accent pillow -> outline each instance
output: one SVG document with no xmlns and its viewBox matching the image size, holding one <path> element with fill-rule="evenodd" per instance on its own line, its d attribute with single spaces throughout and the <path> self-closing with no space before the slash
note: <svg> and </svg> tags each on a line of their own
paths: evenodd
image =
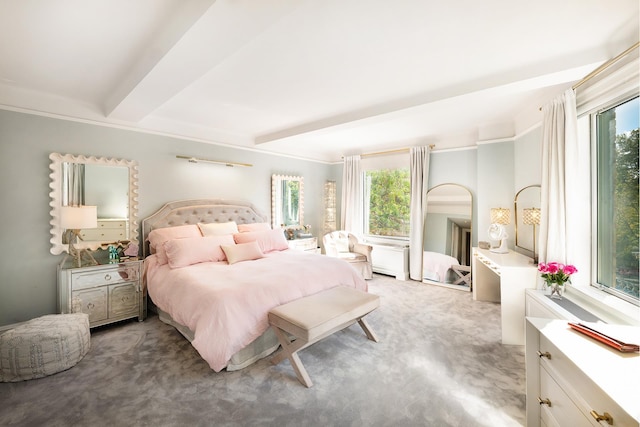
<svg viewBox="0 0 640 427">
<path fill-rule="evenodd" d="M 262 223 L 239 224 L 237 226 L 240 233 L 246 232 L 261 231 L 271 230 L 271 227 L 269 223 L 264 222 Z"/>
<path fill-rule="evenodd" d="M 262 252 L 265 253 L 284 250 L 289 248 L 286 238 L 285 238 L 283 230 L 279 229 L 271 229 L 273 230 L 262 231 L 258 231 L 239 233 L 233 235 L 235 243 L 240 244 L 250 242 L 257 242 Z"/>
<path fill-rule="evenodd" d="M 147 239 L 150 245 L 150 252 L 153 254 L 157 254 L 158 264 L 162 265 L 167 264 L 168 260 L 164 248 L 164 243 L 168 241 L 177 239 L 203 237 L 197 225 L 193 224 L 180 226 L 169 227 L 152 230 L 149 234 Z"/>
<path fill-rule="evenodd" d="M 224 236 L 212 236 L 171 240 L 164 243 L 164 247 L 170 268 L 178 268 L 199 263 L 225 261 L 226 257 L 220 245 L 233 245 L 234 243 L 232 235 L 226 235 Z"/>
<path fill-rule="evenodd" d="M 337 252 L 343 253 L 347 253 L 350 252 L 349 247 L 349 241 L 348 237 L 341 237 L 337 239 L 335 243 Z"/>
<path fill-rule="evenodd" d="M 265 257 L 261 250 L 257 242 L 251 242 L 233 245 L 222 245 L 221 247 L 225 254 L 227 258 L 228 263 L 232 264 L 243 261 L 259 259 Z"/>
<path fill-rule="evenodd" d="M 222 223 L 198 223 L 198 226 L 203 236 L 214 236 L 230 234 L 238 233 L 238 229 L 237 224 L 233 221 Z"/>
</svg>

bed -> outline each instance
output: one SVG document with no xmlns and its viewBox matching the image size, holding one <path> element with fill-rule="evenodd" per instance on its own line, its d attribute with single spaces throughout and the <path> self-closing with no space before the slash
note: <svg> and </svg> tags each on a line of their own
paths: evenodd
<svg viewBox="0 0 640 427">
<path fill-rule="evenodd" d="M 461 265 L 458 260 L 454 257 L 435 252 L 423 251 L 423 279 L 429 281 L 452 284 L 453 285 L 462 285 L 471 286 L 470 266 Z"/>
<path fill-rule="evenodd" d="M 214 371 L 241 369 L 274 352 L 279 346 L 277 339 L 269 325 L 267 315 L 271 308 L 336 286 L 343 285 L 367 291 L 367 284 L 354 268 L 342 260 L 308 252 L 289 249 L 282 230 L 272 230 L 268 218 L 249 202 L 213 199 L 170 202 L 142 221 L 143 253 L 145 260 L 145 285 L 154 310 L 158 312 L 160 320 L 173 326 L 185 336 Z"/>
</svg>

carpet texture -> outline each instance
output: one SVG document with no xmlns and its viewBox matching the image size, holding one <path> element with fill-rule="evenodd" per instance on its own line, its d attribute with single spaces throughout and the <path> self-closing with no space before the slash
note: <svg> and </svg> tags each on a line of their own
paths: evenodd
<svg viewBox="0 0 640 427">
<path fill-rule="evenodd" d="M 377 275 L 369 282 L 370 292 L 381 295 L 381 306 L 366 318 L 380 339 L 379 343 L 369 341 L 357 323 L 301 351 L 300 356 L 314 384 L 309 390 L 298 382 L 288 360 L 274 367 L 268 357 L 240 371 L 214 373 L 192 347 L 175 329 L 162 323 L 154 314 L 143 322 L 131 321 L 92 330 L 90 351 L 78 364 L 69 370 L 44 378 L 16 383 L 0 383 L 0 425 L 6 426 L 406 426 L 521 426 L 525 424 L 525 386 L 524 347 L 500 344 L 500 304 L 473 301 L 470 293 L 409 281 L 398 281 L 386 276 Z"/>
</svg>

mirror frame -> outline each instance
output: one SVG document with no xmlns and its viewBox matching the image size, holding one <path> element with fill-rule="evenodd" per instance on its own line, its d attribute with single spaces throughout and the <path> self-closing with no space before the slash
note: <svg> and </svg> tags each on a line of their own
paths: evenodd
<svg viewBox="0 0 640 427">
<path fill-rule="evenodd" d="M 471 239 L 473 235 L 474 212 L 473 208 L 474 200 L 473 194 L 469 188 L 461 184 L 450 182 L 446 182 L 434 186 L 428 189 L 426 197 L 427 209 L 426 215 L 428 216 L 428 211 L 429 207 L 428 201 L 429 193 L 433 190 L 447 186 L 455 186 L 467 191 L 469 197 L 469 216 L 470 214 L 469 232 Z M 471 291 L 473 287 L 466 285 L 455 285 L 447 283 L 439 282 L 433 280 L 425 279 L 423 276 L 422 283 L 424 283 L 465 291 Z M 470 267 L 472 263 L 472 243 L 471 241 L 469 247 L 467 248 L 469 257 L 467 266 Z M 424 247 L 427 240 L 423 240 L 423 252 L 425 251 Z M 425 227 L 425 235 L 427 235 Z M 426 216 L 425 221 L 426 223 Z"/>
<path fill-rule="evenodd" d="M 129 198 L 129 241 L 138 245 L 138 223 L 137 219 L 138 205 L 138 183 L 137 162 L 123 159 L 53 153 L 49 157 L 51 161 L 50 166 L 50 194 L 51 236 L 50 241 L 51 245 L 50 252 L 55 255 L 68 252 L 68 245 L 62 243 L 64 230 L 60 227 L 60 215 L 62 200 L 62 166 L 63 162 L 91 164 L 107 166 L 127 167 L 129 175 L 129 186 L 128 190 Z M 97 250 L 105 243 L 114 243 L 110 241 L 106 242 L 94 241 L 88 242 L 80 241 L 75 246 L 81 249 Z"/>
<path fill-rule="evenodd" d="M 282 195 L 281 192 L 281 185 L 283 181 L 297 181 L 300 183 L 299 206 L 298 208 L 299 212 L 299 224 L 297 225 L 285 226 L 285 228 L 292 229 L 299 229 L 303 228 L 304 208 L 304 178 L 300 176 L 295 176 L 272 174 L 272 199 L 271 203 L 272 207 L 272 228 L 280 228 L 282 224 L 281 220 L 278 216 L 278 211 L 277 207 L 281 202 Z"/>
<path fill-rule="evenodd" d="M 518 245 L 518 196 L 525 190 L 533 188 L 537 188 L 541 190 L 541 185 L 533 184 L 534 185 L 529 185 L 522 188 L 517 192 L 514 198 L 514 221 L 515 243 L 515 247 L 532 253 L 533 255 L 534 250 L 533 248 L 529 248 L 522 246 Z M 539 203 L 537 207 L 540 208 L 541 203 Z M 535 235 L 533 238 L 535 239 Z"/>
</svg>

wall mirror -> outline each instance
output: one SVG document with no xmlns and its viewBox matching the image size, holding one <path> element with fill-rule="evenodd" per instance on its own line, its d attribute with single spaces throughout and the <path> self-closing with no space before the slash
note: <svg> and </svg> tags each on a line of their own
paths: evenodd
<svg viewBox="0 0 640 427">
<path fill-rule="evenodd" d="M 540 185 L 530 185 L 519 190 L 516 194 L 514 200 L 515 230 L 515 247 L 525 251 L 528 256 L 535 257 L 535 243 L 539 227 L 539 216 L 536 218 L 531 216 L 531 209 L 537 209 L 539 211 L 541 204 L 541 190 Z"/>
<path fill-rule="evenodd" d="M 303 177 L 297 176 L 274 175 L 272 177 L 272 224 L 273 228 L 284 226 L 286 228 L 300 228 L 303 224 L 304 202 L 303 181 Z"/>
<path fill-rule="evenodd" d="M 466 188 L 457 184 L 441 184 L 430 189 L 427 194 L 427 212 L 425 224 L 423 262 L 423 282 L 466 291 L 471 291 L 471 268 L 472 224 L 473 200 L 471 192 Z"/>
<path fill-rule="evenodd" d="M 53 153 L 49 156 L 51 161 L 50 165 L 51 227 L 51 253 L 56 255 L 68 251 L 68 245 L 63 240 L 64 230 L 60 225 L 61 206 L 84 205 L 97 205 L 98 228 L 81 230 L 81 240 L 75 245 L 77 248 L 95 250 L 106 244 L 121 246 L 129 242 L 138 244 L 137 201 L 138 186 L 136 162 L 120 159 L 78 156 L 65 154 Z"/>
</svg>

